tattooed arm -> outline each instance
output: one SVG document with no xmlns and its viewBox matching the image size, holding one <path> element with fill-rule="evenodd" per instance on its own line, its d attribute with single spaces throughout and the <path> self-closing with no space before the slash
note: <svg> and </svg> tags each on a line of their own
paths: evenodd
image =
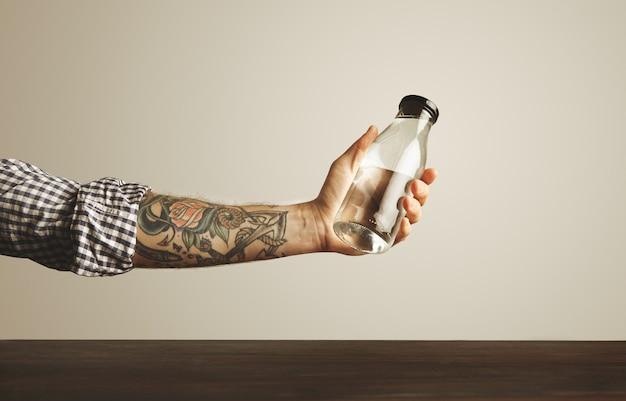
<svg viewBox="0 0 626 401">
<path fill-rule="evenodd" d="M 359 165 L 369 146 L 379 134 L 375 126 L 371 127 L 339 157 L 332 164 L 318 197 L 311 201 L 292 205 L 223 205 L 186 197 L 159 194 L 149 191 L 141 201 L 138 214 L 136 251 L 133 260 L 135 267 L 185 267 L 206 266 L 273 258 L 312 252 L 334 252 L 350 255 L 364 255 L 341 241 L 333 232 L 332 225 L 335 216 L 357 172 Z M 409 182 L 411 196 L 403 197 L 402 202 L 406 215 L 396 238 L 396 243 L 404 240 L 410 232 L 411 225 L 420 219 L 423 205 L 428 197 L 429 187 L 437 176 L 435 169 L 426 169 L 421 179 Z"/>
<path fill-rule="evenodd" d="M 316 208 L 310 202 L 286 206 L 266 205 L 247 205 L 243 206 L 216 204 L 197 199 L 158 194 L 149 191 L 140 204 L 138 216 L 137 243 L 135 255 L 133 260 L 136 267 L 189 267 L 206 266 L 280 257 L 298 254 L 323 251 L 324 246 Z"/>
</svg>

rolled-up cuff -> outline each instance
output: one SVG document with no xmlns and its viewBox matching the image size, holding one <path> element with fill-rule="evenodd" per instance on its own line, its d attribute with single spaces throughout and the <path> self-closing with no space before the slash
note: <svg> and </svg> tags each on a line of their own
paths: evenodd
<svg viewBox="0 0 626 401">
<path fill-rule="evenodd" d="M 70 234 L 74 248 L 74 255 L 71 269 L 74 273 L 84 276 L 107 276 L 125 273 L 133 268 L 132 258 L 135 252 L 136 238 L 137 214 L 139 203 L 147 191 L 151 189 L 150 186 L 138 183 L 127 183 L 122 180 L 112 177 L 105 177 L 80 186 L 77 196 L 70 227 Z"/>
</svg>

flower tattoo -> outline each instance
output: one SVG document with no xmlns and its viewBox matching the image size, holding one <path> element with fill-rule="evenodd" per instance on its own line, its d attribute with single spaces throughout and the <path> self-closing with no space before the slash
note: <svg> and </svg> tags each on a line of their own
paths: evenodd
<svg viewBox="0 0 626 401">
<path fill-rule="evenodd" d="M 187 254 L 188 258 L 194 258 L 203 263 L 211 262 L 222 263 L 245 259 L 245 249 L 253 243 L 260 243 L 263 247 L 261 252 L 268 257 L 277 256 L 276 251 L 285 242 L 286 218 L 287 212 L 274 210 L 256 211 L 247 211 L 240 207 L 211 204 L 199 200 L 162 195 L 156 195 L 142 201 L 138 213 L 138 225 L 148 235 L 155 236 L 165 234 L 156 244 L 160 249 L 149 248 L 144 244 L 139 244 L 138 251 L 145 257 L 163 262 L 174 259 L 181 254 Z M 215 249 L 215 241 L 219 237 L 228 247 L 227 252 L 221 253 Z M 175 243 L 175 238 L 180 238 L 184 247 Z"/>
</svg>

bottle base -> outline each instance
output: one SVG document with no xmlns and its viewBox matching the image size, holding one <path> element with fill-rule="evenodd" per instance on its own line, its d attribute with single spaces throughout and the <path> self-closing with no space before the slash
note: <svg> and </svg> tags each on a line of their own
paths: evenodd
<svg viewBox="0 0 626 401">
<path fill-rule="evenodd" d="M 333 224 L 333 229 L 336 234 L 342 241 L 358 251 L 374 254 L 378 253 L 382 253 L 389 249 L 389 245 L 387 241 L 374 231 L 360 224 L 353 222 L 346 222 L 338 221 Z"/>
</svg>

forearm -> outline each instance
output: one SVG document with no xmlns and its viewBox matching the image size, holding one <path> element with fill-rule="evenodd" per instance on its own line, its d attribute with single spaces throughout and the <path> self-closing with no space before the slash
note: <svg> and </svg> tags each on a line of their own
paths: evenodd
<svg viewBox="0 0 626 401">
<path fill-rule="evenodd" d="M 149 191 L 140 203 L 137 224 L 137 240 L 133 262 L 135 267 L 153 268 L 164 267 L 175 268 L 209 266 L 273 258 L 322 251 L 325 247 L 322 229 L 319 226 L 318 212 L 311 201 L 292 205 L 231 205 L 217 204 L 198 199 L 157 194 Z"/>
</svg>

